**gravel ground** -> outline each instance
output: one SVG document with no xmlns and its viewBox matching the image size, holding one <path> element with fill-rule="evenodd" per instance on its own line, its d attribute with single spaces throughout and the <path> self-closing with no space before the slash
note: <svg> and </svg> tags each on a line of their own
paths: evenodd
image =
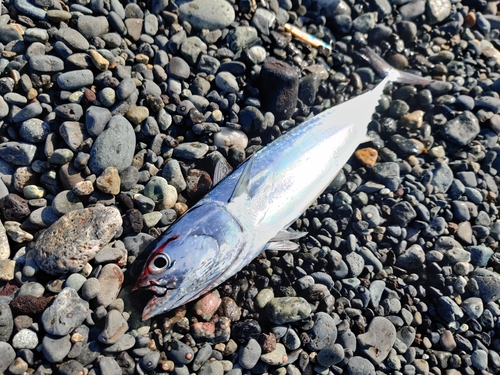
<svg viewBox="0 0 500 375">
<path fill-rule="evenodd" d="M 345 1 L 341 0 L 214 0 L 129 2 L 94 0 L 2 0 L 0 24 L 0 371 L 6 374 L 174 374 L 178 375 L 303 374 L 492 374 L 500 372 L 500 273 L 498 202 L 500 159 L 500 18 L 496 1 L 402 0 Z M 294 229 L 308 232 L 296 253 L 267 251 L 227 282 L 198 301 L 142 323 L 141 311 L 150 296 L 130 292 L 138 270 L 131 267 L 139 254 L 179 216 L 210 190 L 216 161 L 225 159 L 234 167 L 293 126 L 372 87 L 381 79 L 358 53 L 367 44 L 394 66 L 435 79 L 426 88 L 396 85 L 387 88 L 369 126 L 370 142 L 361 146 L 317 202 L 292 225 Z M 299 41 L 286 23 L 321 39 L 324 49 Z"/>
</svg>

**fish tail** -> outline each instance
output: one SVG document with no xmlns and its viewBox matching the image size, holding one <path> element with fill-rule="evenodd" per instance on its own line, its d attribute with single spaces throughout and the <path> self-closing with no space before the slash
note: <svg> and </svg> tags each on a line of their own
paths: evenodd
<svg viewBox="0 0 500 375">
<path fill-rule="evenodd" d="M 425 86 L 431 83 L 432 79 L 424 77 L 419 76 L 411 73 L 401 71 L 393 67 L 386 61 L 378 55 L 369 47 L 365 47 L 362 51 L 364 55 L 368 60 L 373 67 L 382 77 L 386 77 L 390 81 L 399 83 L 419 85 Z"/>
</svg>

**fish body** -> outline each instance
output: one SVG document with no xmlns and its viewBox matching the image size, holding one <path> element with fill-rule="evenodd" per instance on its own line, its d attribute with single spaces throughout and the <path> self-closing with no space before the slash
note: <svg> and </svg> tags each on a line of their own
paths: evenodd
<svg viewBox="0 0 500 375">
<path fill-rule="evenodd" d="M 369 92 L 327 110 L 297 126 L 257 152 L 210 192 L 167 230 L 150 255 L 134 289 L 149 289 L 157 293 L 144 309 L 143 320 L 163 313 L 188 302 L 219 285 L 242 269 L 267 248 L 287 250 L 291 249 L 289 240 L 302 236 L 284 230 L 299 217 L 332 181 L 356 149 L 366 138 L 366 130 L 379 99 L 387 83 L 400 79 L 401 75 L 388 74 L 386 78 Z"/>
</svg>

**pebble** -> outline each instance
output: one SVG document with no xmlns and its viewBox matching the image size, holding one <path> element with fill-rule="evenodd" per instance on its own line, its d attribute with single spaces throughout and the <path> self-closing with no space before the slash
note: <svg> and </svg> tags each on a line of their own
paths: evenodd
<svg viewBox="0 0 500 375">
<path fill-rule="evenodd" d="M 256 340 L 251 338 L 248 342 L 246 346 L 242 348 L 239 354 L 239 365 L 244 369 L 250 370 L 254 368 L 259 360 L 262 352 L 261 348 L 259 344 Z"/>
<path fill-rule="evenodd" d="M 361 352 L 370 358 L 374 363 L 379 364 L 388 356 L 390 351 L 393 346 L 396 339 L 396 330 L 392 322 L 383 317 L 375 317 L 370 323 L 366 332 L 358 336 L 358 342 L 360 345 Z"/>
<path fill-rule="evenodd" d="M 67 72 L 60 74 L 57 78 L 57 83 L 62 90 L 75 90 L 79 89 L 83 87 L 92 85 L 94 81 L 94 75 L 91 70 L 84 69 L 80 70 L 76 70 Z"/>
<path fill-rule="evenodd" d="M 2 355 L 0 358 L 0 372 L 4 373 L 15 359 L 16 357 L 16 353 L 15 351 L 10 344 L 6 342 L 0 341 L 0 349 L 2 353 Z"/>
<path fill-rule="evenodd" d="M 329 315 L 323 312 L 318 312 L 313 316 L 313 320 L 314 324 L 308 334 L 310 339 L 308 345 L 309 348 L 313 351 L 318 351 L 323 349 L 323 348 L 332 346 L 335 342 L 337 337 L 337 328 L 334 319 Z"/>
<path fill-rule="evenodd" d="M 110 310 L 106 315 L 105 320 L 104 327 L 98 337 L 99 342 L 106 344 L 112 344 L 116 343 L 123 334 L 127 331 L 129 327 L 126 321 L 118 310 Z"/>
<path fill-rule="evenodd" d="M 62 362 L 65 357 L 67 356 L 71 349 L 71 345 L 70 336 L 68 335 L 60 337 L 48 334 L 43 337 L 41 346 L 41 350 L 46 360 L 52 363 L 57 363 Z"/>
<path fill-rule="evenodd" d="M 1 143 L 0 146 L 0 158 L 13 165 L 22 166 L 27 166 L 31 164 L 35 156 L 36 150 L 36 146 L 32 145 L 32 144 L 13 141 Z"/>
<path fill-rule="evenodd" d="M 296 104 L 298 96 L 299 84 L 299 78 L 294 69 L 286 63 L 275 59 L 270 58 L 265 61 L 259 76 L 260 82 L 260 88 L 262 97 L 261 100 L 264 105 L 264 110 L 273 112 L 277 121 L 289 119 L 292 114 Z"/>
<path fill-rule="evenodd" d="M 367 359 L 360 356 L 355 356 L 350 358 L 347 364 L 347 370 L 349 375 L 375 375 L 376 373 L 374 365 Z"/>
<path fill-rule="evenodd" d="M 63 274 L 67 272 L 78 272 L 96 255 L 98 251 L 114 237 L 122 224 L 121 217 L 117 209 L 104 207 L 94 207 L 69 212 L 49 227 L 37 240 L 35 246 L 35 259 L 39 267 L 44 271 L 52 275 Z"/>
<path fill-rule="evenodd" d="M 37 334 L 33 330 L 29 329 L 21 329 L 13 336 L 12 341 L 12 346 L 16 349 L 29 349 L 31 350 L 37 347 L 39 342 Z"/>
<path fill-rule="evenodd" d="M 88 301 L 94 298 L 99 294 L 101 290 L 101 286 L 99 280 L 95 278 L 88 278 L 82 286 L 81 291 L 82 298 L 83 298 Z"/>
<path fill-rule="evenodd" d="M 107 307 L 117 298 L 123 283 L 124 279 L 123 271 L 121 269 L 118 265 L 111 263 L 105 265 L 101 270 L 97 278 L 101 286 L 106 285 L 106 289 L 101 288 L 101 293 L 97 295 L 96 302 L 100 305 Z"/>
<path fill-rule="evenodd" d="M 500 276 L 495 272 L 482 268 L 477 268 L 474 272 L 471 278 L 477 282 L 478 288 L 477 292 L 483 301 L 487 303 L 496 300 L 500 298 Z"/>
<path fill-rule="evenodd" d="M 224 0 L 212 0 L 208 3 L 202 0 L 194 0 L 193 2 L 181 4 L 178 9 L 180 18 L 185 21 L 189 22 L 192 26 L 199 30 L 203 29 L 212 30 L 223 29 L 230 25 L 235 20 L 235 12 L 230 3 Z"/>
<path fill-rule="evenodd" d="M 98 136 L 93 144 L 90 154 L 89 167 L 95 173 L 100 175 L 108 167 L 115 167 L 120 172 L 131 165 L 134 156 L 135 146 L 135 136 L 132 125 L 123 116 L 115 115 L 111 119 L 102 133 Z"/>
<path fill-rule="evenodd" d="M 441 129 L 443 135 L 445 139 L 455 144 L 460 146 L 464 146 L 470 143 L 479 134 L 480 130 L 479 123 L 477 117 L 473 113 L 468 111 L 464 111 L 463 113 L 451 120 L 446 123 Z"/>
<path fill-rule="evenodd" d="M 267 303 L 266 308 L 266 313 L 269 319 L 275 324 L 282 324 L 294 322 L 301 320 L 309 316 L 311 309 L 309 303 L 304 298 L 298 297 L 276 297 Z"/>
<path fill-rule="evenodd" d="M 75 290 L 72 288 L 67 287 L 60 292 L 49 307 L 42 313 L 41 321 L 46 332 L 55 336 L 65 336 L 69 334 L 85 320 L 89 312 L 89 307 L 88 303 L 80 298 Z"/>
<path fill-rule="evenodd" d="M 286 349 L 283 344 L 279 343 L 276 344 L 276 349 L 271 352 L 267 353 L 261 355 L 260 359 L 265 363 L 271 366 L 280 366 L 284 364 L 284 363 L 288 361 L 288 356 L 286 350 Z"/>
</svg>

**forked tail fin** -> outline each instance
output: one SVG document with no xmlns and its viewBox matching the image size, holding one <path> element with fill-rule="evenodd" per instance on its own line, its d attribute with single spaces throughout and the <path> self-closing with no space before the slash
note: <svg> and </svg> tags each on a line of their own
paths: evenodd
<svg viewBox="0 0 500 375">
<path fill-rule="evenodd" d="M 387 77 L 389 81 L 400 83 L 418 85 L 426 86 L 432 82 L 432 79 L 415 75 L 411 73 L 401 71 L 393 67 L 389 64 L 382 58 L 378 55 L 369 47 L 365 47 L 362 51 L 365 56 L 376 71 L 383 77 Z"/>
</svg>

